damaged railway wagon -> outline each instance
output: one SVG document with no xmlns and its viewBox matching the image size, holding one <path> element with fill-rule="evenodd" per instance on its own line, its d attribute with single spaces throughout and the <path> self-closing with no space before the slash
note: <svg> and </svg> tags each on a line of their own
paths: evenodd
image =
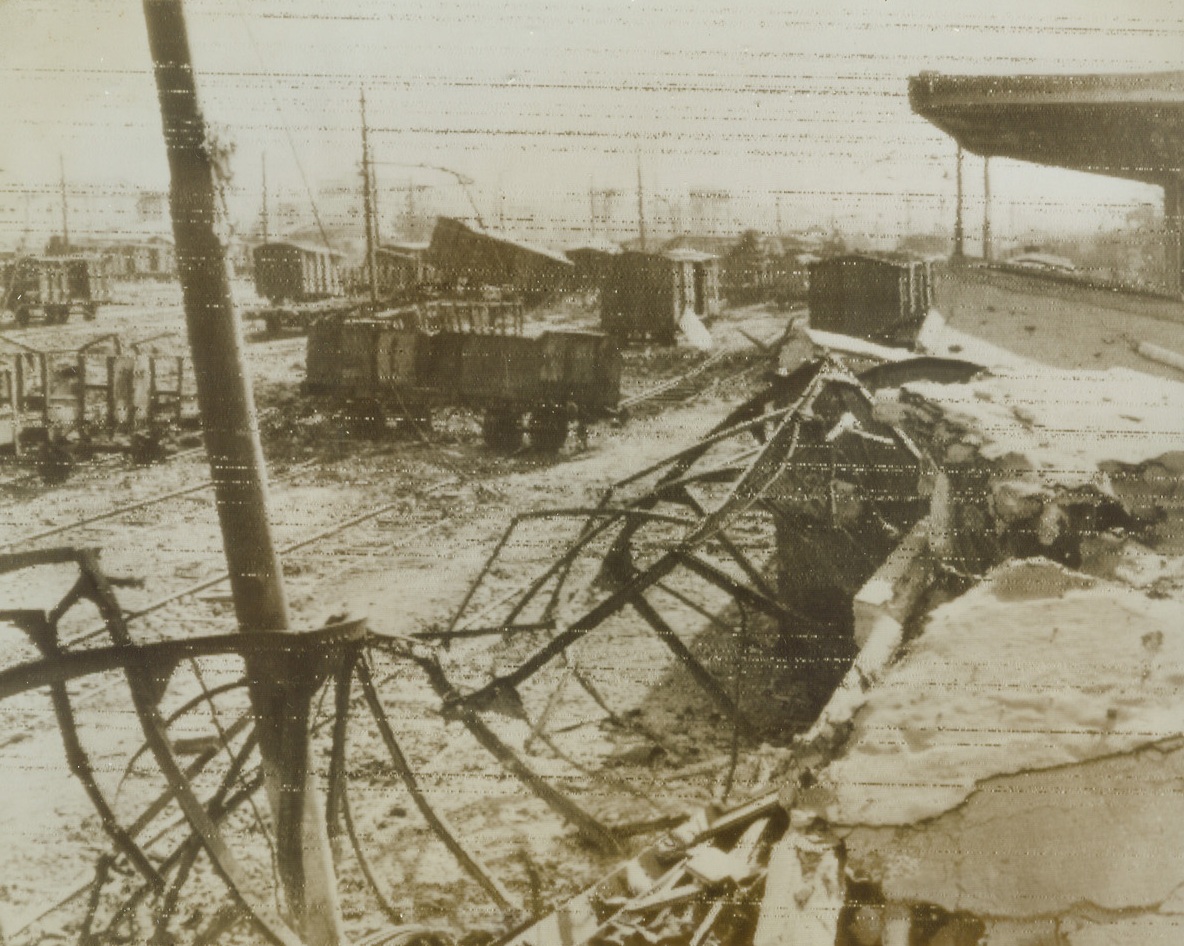
<svg viewBox="0 0 1184 946">
<path fill-rule="evenodd" d="M 430 332 L 405 328 L 388 320 L 324 318 L 313 325 L 308 338 L 305 393 L 330 396 L 353 407 L 355 414 L 380 428 L 388 415 L 427 421 L 434 407 L 457 406 L 482 410 L 484 442 L 493 449 L 509 452 L 520 448 L 527 433 L 532 447 L 542 452 L 557 452 L 566 441 L 570 421 L 582 424 L 615 413 L 620 397 L 621 357 L 611 339 L 597 332 L 549 331 L 536 337 L 457 331 Z"/>
<path fill-rule="evenodd" d="M 0 300 L 2 307 L 12 313 L 18 325 L 25 326 L 35 321 L 51 324 L 65 324 L 72 312 L 79 311 L 88 322 L 96 317 L 99 305 L 110 302 L 104 262 L 97 257 L 77 256 L 60 257 L 44 256 L 27 256 L 16 259 L 0 277 Z"/>
</svg>

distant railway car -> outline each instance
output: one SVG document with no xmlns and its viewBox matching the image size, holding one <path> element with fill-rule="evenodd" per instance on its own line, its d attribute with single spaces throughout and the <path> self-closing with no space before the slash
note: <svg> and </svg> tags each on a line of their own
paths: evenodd
<svg viewBox="0 0 1184 946">
<path fill-rule="evenodd" d="M 396 300 L 407 296 L 433 280 L 434 272 L 426 260 L 428 244 L 403 243 L 383 245 L 375 248 L 376 278 L 379 297 L 388 300 Z"/>
<path fill-rule="evenodd" d="M 437 219 L 426 256 L 438 279 L 451 288 L 465 287 L 470 290 L 495 287 L 514 294 L 533 305 L 555 293 L 570 287 L 575 268 L 571 261 L 562 253 L 520 240 L 508 234 L 491 231 L 454 219 L 441 217 Z"/>
<path fill-rule="evenodd" d="M 326 395 L 363 407 L 374 420 L 391 413 L 423 420 L 435 406 L 461 406 L 484 411 L 484 436 L 488 446 L 509 452 L 522 444 L 524 432 L 530 433 L 532 446 L 543 452 L 555 452 L 565 443 L 570 420 L 581 424 L 612 413 L 619 403 L 621 360 L 615 345 L 604 334 L 572 331 L 547 332 L 538 337 L 449 331 L 427 332 L 399 327 L 386 320 L 328 318 L 314 324 L 308 338 L 305 392 Z"/>
<path fill-rule="evenodd" d="M 155 238 L 146 241 L 121 243 L 108 246 L 103 249 L 104 264 L 108 275 L 115 278 L 130 279 L 152 279 L 163 280 L 175 278 L 176 274 L 175 252 L 171 242 L 162 238 Z"/>
<path fill-rule="evenodd" d="M 809 297 L 810 325 L 814 328 L 890 344 L 911 344 L 932 304 L 932 277 L 930 264 L 924 261 L 883 258 L 865 255 L 851 254 L 819 261 L 810 266 Z"/>
<path fill-rule="evenodd" d="M 344 291 L 340 270 L 341 254 L 325 247 L 293 242 L 270 242 L 257 247 L 253 250 L 256 292 L 274 304 L 311 302 L 341 296 Z"/>
<path fill-rule="evenodd" d="M 94 320 L 99 305 L 110 301 L 106 275 L 102 260 L 85 256 L 28 256 L 16 259 L 8 267 L 5 273 L 3 292 L 4 307 L 13 313 L 19 325 L 27 325 L 36 320 L 51 324 L 65 323 L 72 311 L 80 311 L 87 320 Z"/>
<path fill-rule="evenodd" d="M 663 254 L 624 253 L 611 259 L 601 289 L 601 323 L 603 330 L 618 339 L 647 338 L 662 344 L 672 344 L 676 338 L 680 319 L 688 309 L 701 318 L 718 315 L 721 307 L 719 289 L 719 261 L 715 256 L 691 250 L 673 250 Z"/>
</svg>

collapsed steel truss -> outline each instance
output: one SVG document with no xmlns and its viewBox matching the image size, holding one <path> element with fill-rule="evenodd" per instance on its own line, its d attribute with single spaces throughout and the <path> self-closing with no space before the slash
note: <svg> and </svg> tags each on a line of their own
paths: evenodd
<svg viewBox="0 0 1184 946">
<path fill-rule="evenodd" d="M 83 784 L 116 852 L 141 878 L 107 926 L 111 929 L 151 899 L 158 938 L 166 934 L 197 858 L 203 851 L 234 899 L 196 938 L 205 942 L 244 918 L 271 941 L 296 946 L 300 940 L 264 893 L 252 887 L 223 830 L 229 815 L 249 804 L 264 780 L 251 761 L 258 742 L 250 712 L 218 727 L 218 742 L 183 765 L 174 747 L 169 728 L 187 714 L 231 690 L 249 688 L 252 674 L 281 666 L 291 685 L 311 694 L 332 682 L 334 711 L 314 727 L 332 727 L 326 810 L 330 838 L 348 837 L 374 898 L 395 923 L 402 919 L 381 889 L 353 824 L 346 761 L 351 715 L 359 704 L 369 713 L 397 773 L 426 823 L 463 869 L 507 916 L 521 919 L 522 911 L 499 881 L 473 857 L 444 817 L 431 805 L 387 717 L 371 669 L 372 650 L 419 668 L 439 698 L 444 719 L 458 720 L 501 765 L 602 851 L 617 851 L 622 837 L 532 770 L 482 716 L 523 683 L 613 616 L 631 607 L 742 734 L 757 734 L 726 686 L 698 660 L 653 599 L 656 590 L 716 621 L 716 613 L 669 584 L 677 573 L 725 594 L 741 608 L 808 632 L 817 618 L 787 605 L 767 575 L 768 568 L 728 532 L 749 512 L 768 504 L 769 492 L 809 444 L 846 436 L 888 445 L 919 469 L 924 459 L 903 433 L 872 418 L 870 393 L 845 367 L 827 359 L 775 380 L 694 445 L 612 485 L 595 507 L 534 512 L 516 517 L 502 536 L 447 626 L 406 637 L 379 636 L 357 620 L 297 635 L 262 632 L 144 642 L 133 640 L 110 579 L 103 576 L 96 551 L 59 549 L 0 556 L 0 575 L 42 566 L 74 564 L 79 574 L 71 589 L 52 610 L 0 610 L 0 620 L 23 630 L 42 657 L 0 671 L 0 700 L 47 686 L 70 769 Z M 66 684 L 84 676 L 112 671 L 125 677 L 146 743 L 128 765 L 149 754 L 168 785 L 131 823 L 121 822 L 95 776 L 95 768 L 79 736 L 78 712 Z M 583 523 L 566 549 L 530 580 L 504 595 L 485 586 L 521 524 L 541 518 L 576 518 Z M 442 658 L 453 641 L 490 635 L 507 638 L 543 634 L 544 641 L 513 669 L 463 693 L 449 678 Z M 210 689 L 196 673 L 203 692 L 166 715 L 161 703 L 179 665 L 226 653 L 243 658 L 245 676 Z M 105 644 L 66 639 L 60 629 L 66 616 L 81 603 L 93 604 L 103 619 Z M 191 833 L 162 857 L 146 847 L 166 835 L 159 822 L 175 803 Z M 104 858 L 97 870 L 82 936 L 88 942 L 98 900 L 114 858 Z M 575 616 L 561 622 L 557 615 L 576 600 L 577 574 L 596 574 Z M 222 779 L 203 801 L 193 783 L 218 768 Z M 602 707 L 605 700 L 578 670 L 572 674 Z M 546 709 L 531 733 L 545 739 Z M 666 529 L 655 541 L 649 530 Z"/>
</svg>

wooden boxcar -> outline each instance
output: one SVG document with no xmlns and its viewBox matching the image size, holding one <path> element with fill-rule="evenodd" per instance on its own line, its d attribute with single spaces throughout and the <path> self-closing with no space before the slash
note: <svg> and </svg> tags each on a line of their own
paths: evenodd
<svg viewBox="0 0 1184 946">
<path fill-rule="evenodd" d="M 388 413 L 423 421 L 436 406 L 461 406 L 484 411 L 484 434 L 487 445 L 504 451 L 518 448 L 527 430 L 536 449 L 554 453 L 565 443 L 570 420 L 580 424 L 613 413 L 619 403 L 621 358 L 613 341 L 601 333 L 553 330 L 536 337 L 449 331 L 428 332 L 399 327 L 384 319 L 326 319 L 314 324 L 308 335 L 305 392 L 330 396 L 363 408 L 379 425 Z"/>
<path fill-rule="evenodd" d="M 911 344 L 932 304 L 932 276 L 929 262 L 850 254 L 819 261 L 810 266 L 809 301 L 810 325 L 815 328 L 889 344 Z"/>
<path fill-rule="evenodd" d="M 325 247 L 293 242 L 270 242 L 257 247 L 253 250 L 256 292 L 274 304 L 311 302 L 341 296 L 344 292 L 340 270 L 341 254 Z"/>
<path fill-rule="evenodd" d="M 701 318 L 718 315 L 721 308 L 719 290 L 719 262 L 716 257 L 690 250 L 675 250 L 664 254 L 624 253 L 611 259 L 601 287 L 601 324 L 604 331 L 621 340 L 636 338 L 650 339 L 662 344 L 672 344 L 676 338 L 680 320 L 688 308 Z"/>
<path fill-rule="evenodd" d="M 28 256 L 16 259 L 6 268 L 3 289 L 3 306 L 13 313 L 18 324 L 27 325 L 36 320 L 52 324 L 66 323 L 72 311 L 80 311 L 87 320 L 94 320 L 99 305 L 110 301 L 106 274 L 102 259 L 85 256 Z"/>
</svg>

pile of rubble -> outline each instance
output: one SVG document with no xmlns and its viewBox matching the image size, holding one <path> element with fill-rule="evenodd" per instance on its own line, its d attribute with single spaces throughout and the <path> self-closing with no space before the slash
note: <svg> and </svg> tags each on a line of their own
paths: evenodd
<svg viewBox="0 0 1184 946">
<path fill-rule="evenodd" d="M 813 726 L 793 740 L 793 771 L 777 798 L 751 804 L 777 826 L 756 819 L 726 847 L 704 846 L 694 832 L 667 841 L 670 857 L 648 874 L 631 864 L 585 895 L 586 922 L 573 925 L 563 910 L 514 943 L 754 943 L 758 946 L 1080 946 L 1184 941 L 1184 839 L 1176 837 L 1184 811 L 1184 385 L 1126 371 L 1064 372 L 982 351 L 991 369 L 965 371 L 950 361 L 923 365 L 898 352 L 816 333 L 790 342 L 795 356 L 838 348 L 863 371 L 866 410 L 848 383 L 819 394 L 800 418 L 795 446 L 761 494 L 777 520 L 779 584 L 789 607 L 831 619 L 829 633 L 850 636 L 851 657 Z"/>
</svg>

